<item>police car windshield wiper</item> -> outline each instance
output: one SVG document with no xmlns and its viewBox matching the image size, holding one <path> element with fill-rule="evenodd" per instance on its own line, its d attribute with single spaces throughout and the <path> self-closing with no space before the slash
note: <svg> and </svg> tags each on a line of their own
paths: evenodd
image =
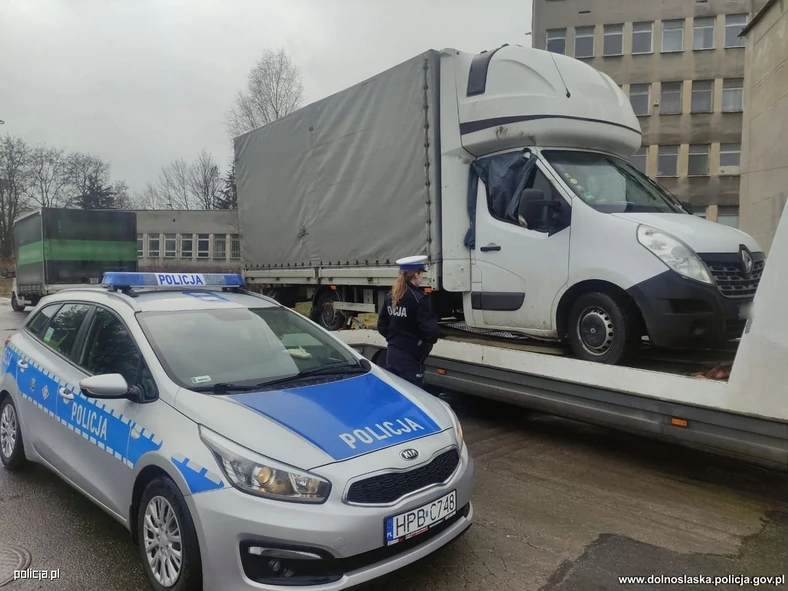
<svg viewBox="0 0 788 591">
<path fill-rule="evenodd" d="M 193 391 L 200 392 L 210 392 L 218 394 L 224 394 L 230 392 L 239 392 L 250 391 L 256 389 L 257 385 L 244 385 L 229 383 L 217 383 L 209 386 L 201 386 L 189 388 Z"/>
<path fill-rule="evenodd" d="M 348 363 L 342 362 L 323 366 L 318 368 L 302 371 L 294 375 L 257 384 L 257 388 L 267 387 L 299 380 L 305 378 L 324 375 L 346 375 L 366 373 L 369 370 L 364 365 L 356 363 Z"/>
</svg>

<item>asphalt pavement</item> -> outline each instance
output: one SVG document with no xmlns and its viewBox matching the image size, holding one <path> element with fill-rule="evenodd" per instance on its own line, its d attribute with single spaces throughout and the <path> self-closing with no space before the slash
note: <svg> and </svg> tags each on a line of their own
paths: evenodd
<svg viewBox="0 0 788 591">
<path fill-rule="evenodd" d="M 670 445 L 472 398 L 449 398 L 462 420 L 466 439 L 477 462 L 474 527 L 455 544 L 369 588 L 382 591 L 422 590 L 427 591 L 589 591 L 607 589 L 731 589 L 754 588 L 737 582 L 729 585 L 700 584 L 620 585 L 619 576 L 751 577 L 788 575 L 788 476 Z M 149 589 L 136 549 L 125 530 L 73 489 L 39 466 L 14 475 L 0 467 L 0 567 L 7 561 L 29 562 L 29 568 L 59 572 L 56 580 L 10 582 L 1 591 L 27 591 L 33 589 L 96 591 L 137 591 Z M 13 312 L 7 301 L 0 300 L 0 335 L 3 339 L 18 327 L 26 315 Z M 779 587 L 761 584 L 758 589 L 788 588 L 785 582 Z"/>
</svg>

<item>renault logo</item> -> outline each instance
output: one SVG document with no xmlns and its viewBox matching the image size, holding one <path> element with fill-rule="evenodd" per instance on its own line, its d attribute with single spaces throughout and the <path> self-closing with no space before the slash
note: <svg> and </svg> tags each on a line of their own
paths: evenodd
<svg viewBox="0 0 788 591">
<path fill-rule="evenodd" d="M 746 250 L 742 250 L 741 253 L 745 274 L 749 276 L 751 274 L 753 267 L 753 260 L 751 254 Z"/>
<path fill-rule="evenodd" d="M 415 449 L 408 449 L 401 451 L 400 455 L 402 459 L 410 461 L 410 460 L 414 460 L 419 456 L 419 452 Z"/>
</svg>

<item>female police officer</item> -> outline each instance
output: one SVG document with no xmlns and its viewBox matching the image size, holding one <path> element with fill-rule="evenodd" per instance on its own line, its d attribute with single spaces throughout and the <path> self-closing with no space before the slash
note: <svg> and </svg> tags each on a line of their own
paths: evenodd
<svg viewBox="0 0 788 591">
<path fill-rule="evenodd" d="M 391 291 L 386 295 L 383 307 L 380 311 L 377 328 L 379 333 L 388 341 L 387 360 L 387 370 L 422 388 L 424 384 L 423 364 L 439 337 L 438 319 L 430 307 L 428 296 L 418 288 L 426 270 L 427 256 L 414 256 L 395 261 L 400 268 L 400 273 Z"/>
</svg>

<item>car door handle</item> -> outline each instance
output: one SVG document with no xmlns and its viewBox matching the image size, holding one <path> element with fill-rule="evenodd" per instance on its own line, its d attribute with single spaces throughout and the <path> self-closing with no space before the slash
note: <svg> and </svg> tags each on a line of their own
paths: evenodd
<svg viewBox="0 0 788 591">
<path fill-rule="evenodd" d="M 28 362 L 27 362 L 23 360 L 18 360 L 17 364 L 20 369 L 24 370 L 28 368 Z"/>
<path fill-rule="evenodd" d="M 489 245 L 481 247 L 480 250 L 483 252 L 497 251 L 501 251 L 502 250 L 501 246 L 493 244 L 489 244 Z"/>
<path fill-rule="evenodd" d="M 59 388 L 58 393 L 63 399 L 68 400 L 73 400 L 74 396 L 73 392 L 70 391 L 65 388 Z"/>
</svg>

